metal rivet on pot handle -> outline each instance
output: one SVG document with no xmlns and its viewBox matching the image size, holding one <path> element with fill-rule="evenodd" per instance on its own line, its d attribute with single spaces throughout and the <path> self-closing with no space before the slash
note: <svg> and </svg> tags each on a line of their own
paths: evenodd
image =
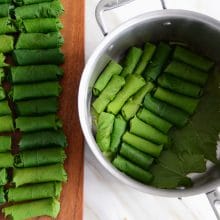
<svg viewBox="0 0 220 220">
<path fill-rule="evenodd" d="M 100 0 L 96 8 L 95 13 L 96 19 L 99 26 L 104 36 L 106 36 L 108 33 L 108 31 L 105 23 L 103 17 L 103 12 L 106 11 L 111 10 L 115 8 L 120 7 L 136 0 Z M 163 9 L 166 9 L 165 1 L 164 0 L 160 0 Z"/>
<path fill-rule="evenodd" d="M 218 220 L 220 220 L 220 212 L 219 214 L 220 206 L 220 189 L 216 189 L 216 190 L 209 192 L 206 194 L 211 205 L 213 209 Z"/>
</svg>

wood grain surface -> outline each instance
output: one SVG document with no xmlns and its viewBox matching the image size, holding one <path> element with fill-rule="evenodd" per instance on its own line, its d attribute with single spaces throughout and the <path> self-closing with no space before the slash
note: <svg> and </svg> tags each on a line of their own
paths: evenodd
<svg viewBox="0 0 220 220">
<path fill-rule="evenodd" d="M 65 133 L 67 136 L 69 145 L 67 151 L 68 158 L 65 163 L 65 167 L 68 173 L 68 181 L 64 186 L 61 199 L 61 212 L 57 220 L 82 220 L 83 202 L 83 176 L 84 154 L 84 139 L 81 130 L 78 117 L 77 98 L 79 84 L 84 65 L 84 4 L 84 0 L 62 0 L 65 9 L 65 13 L 62 19 L 64 26 L 62 33 L 64 37 L 65 41 L 63 48 L 63 51 L 65 55 L 65 63 L 63 67 L 65 74 L 62 82 L 63 92 L 61 97 L 60 112 L 63 120 Z"/>
<path fill-rule="evenodd" d="M 84 64 L 84 0 L 62 0 L 65 9 L 65 13 L 61 18 L 64 27 L 62 31 L 65 41 L 62 51 L 64 52 L 65 58 L 65 63 L 63 67 L 65 73 L 61 82 L 63 90 L 60 100 L 60 110 L 59 114 L 63 121 L 64 132 L 67 136 L 69 146 L 66 150 L 68 157 L 65 162 L 65 167 L 68 174 L 68 182 L 63 185 L 63 189 L 61 197 L 61 211 L 57 219 L 58 220 L 82 220 L 83 206 L 83 172 L 84 150 L 84 141 L 80 126 L 78 116 L 77 99 L 79 83 Z M 37 220 L 47 220 L 52 218 L 42 217 Z M 2 214 L 0 214 L 0 220 L 4 220 Z"/>
</svg>

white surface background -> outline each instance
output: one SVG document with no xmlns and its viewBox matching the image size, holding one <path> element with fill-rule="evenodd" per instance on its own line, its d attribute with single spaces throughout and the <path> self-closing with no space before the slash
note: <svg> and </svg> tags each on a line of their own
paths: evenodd
<svg viewBox="0 0 220 220">
<path fill-rule="evenodd" d="M 163 198 L 150 195 L 139 192 L 127 186 L 120 182 L 112 176 L 100 165 L 87 146 L 86 145 L 85 154 L 85 173 L 84 196 L 84 220 L 217 220 L 205 194 L 186 198 L 180 200 L 173 198 Z M 161 5 L 159 0 L 136 0 L 136 1 L 120 8 L 105 13 L 105 17 L 109 30 L 113 29 L 123 22 L 131 18 L 144 12 L 161 9 Z M 200 12 L 208 15 L 220 20 L 220 0 L 165 0 L 167 8 L 171 9 L 172 8 L 185 9 Z M 97 25 L 95 19 L 95 7 L 99 0 L 86 0 L 86 39 L 85 43 L 86 53 L 86 61 L 103 38 L 102 34 Z"/>
</svg>

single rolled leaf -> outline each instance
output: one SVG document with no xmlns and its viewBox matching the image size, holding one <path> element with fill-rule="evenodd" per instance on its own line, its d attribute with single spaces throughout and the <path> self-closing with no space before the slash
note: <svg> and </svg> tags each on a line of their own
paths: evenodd
<svg viewBox="0 0 220 220">
<path fill-rule="evenodd" d="M 22 150 L 33 149 L 51 147 L 57 146 L 59 147 L 63 147 L 63 148 L 67 146 L 67 142 L 66 137 L 62 131 L 38 131 L 40 132 L 28 133 L 23 133 L 21 138 L 19 142 L 19 149 Z"/>
<path fill-rule="evenodd" d="M 0 4 L 8 3 L 12 3 L 12 0 L 0 0 Z"/>
<path fill-rule="evenodd" d="M 46 49 L 60 47 L 63 45 L 64 41 L 64 40 L 60 32 L 52 32 L 50 33 L 21 33 L 18 38 L 16 45 L 16 49 Z"/>
<path fill-rule="evenodd" d="M 7 178 L 7 172 L 5 168 L 3 168 L 1 169 L 0 167 L 0 186 L 2 186 L 6 185 L 8 181 Z"/>
<path fill-rule="evenodd" d="M 0 35 L 0 52 L 5 53 L 11 52 L 14 48 L 14 37 L 12 36 L 4 35 Z"/>
<path fill-rule="evenodd" d="M 173 58 L 181 61 L 185 63 L 195 67 L 204 71 L 208 71 L 214 66 L 214 62 L 210 60 L 207 58 L 201 56 L 185 48 L 178 46 L 176 46 L 176 47 L 173 54 Z"/>
<path fill-rule="evenodd" d="M 128 120 L 135 116 L 135 115 L 140 107 L 143 100 L 146 94 L 150 93 L 153 89 L 154 88 L 154 84 L 150 82 L 147 82 L 147 84 L 141 88 L 138 92 L 129 99 L 128 100 L 122 108 L 121 112 L 122 112 L 123 117 L 127 120 Z"/>
<path fill-rule="evenodd" d="M 5 217 L 9 216 L 14 220 L 20 220 L 27 219 L 35 217 L 44 216 L 44 215 L 49 216 L 53 218 L 55 218 L 58 216 L 60 209 L 60 203 L 55 199 L 50 198 L 48 199 L 44 199 L 30 202 L 26 203 L 18 204 L 3 208 L 3 212 L 5 216 Z"/>
<path fill-rule="evenodd" d="M 56 49 L 52 49 L 42 50 L 41 49 L 35 50 L 23 50 L 17 49 L 19 50 L 14 50 L 12 55 L 14 62 L 18 65 L 25 65 L 44 64 L 62 64 L 64 61 L 64 55 L 59 48 L 54 48 Z"/>
<path fill-rule="evenodd" d="M 141 168 L 130 162 L 122 157 L 118 155 L 113 161 L 113 165 L 121 171 L 135 179 L 146 184 L 147 184 L 152 181 L 153 176 L 152 175 L 151 173 Z"/>
<path fill-rule="evenodd" d="M 9 15 L 9 11 L 10 5 L 11 4 L 7 3 L 2 4 L 0 1 L 1 6 L 0 4 L 1 8 L 0 13 L 0 18 L 3 17 L 8 17 Z"/>
<path fill-rule="evenodd" d="M 14 168 L 13 173 L 13 177 L 12 181 L 15 185 L 17 187 L 21 186 L 21 185 L 38 183 L 54 181 L 61 181 L 66 182 L 67 180 L 67 175 L 62 164 L 56 164 L 54 165 L 50 165 L 37 167 L 25 168 Z"/>
<path fill-rule="evenodd" d="M 4 188 L 3 186 L 0 186 L 0 205 L 4 204 L 6 201 L 5 197 Z"/>
<path fill-rule="evenodd" d="M 140 48 L 135 47 L 131 47 L 128 51 L 127 55 L 125 57 L 122 65 L 123 67 L 123 69 L 121 73 L 121 76 L 126 77 L 126 76 L 131 74 L 133 73 L 135 68 L 139 61 L 143 52 Z"/>
<path fill-rule="evenodd" d="M 55 1 L 28 5 L 23 6 L 15 8 L 15 13 L 16 19 L 25 19 L 42 18 L 55 18 L 61 16 L 64 11 L 64 9 L 60 1 L 58 0 L 53 0 Z"/>
<path fill-rule="evenodd" d="M 160 117 L 146 109 L 147 108 L 143 108 L 138 111 L 137 116 L 138 118 L 152 126 L 161 131 L 164 133 L 166 133 L 170 130 L 173 125 L 169 122 Z"/>
<path fill-rule="evenodd" d="M 113 100 L 114 101 L 111 101 L 107 107 L 107 111 L 116 115 L 121 109 L 127 100 L 133 95 L 141 88 L 145 85 L 145 80 L 139 75 L 128 75 L 130 76 L 126 78 L 126 82 L 124 86 L 119 92 Z"/>
<path fill-rule="evenodd" d="M 195 98 L 189 97 L 172 92 L 168 90 L 161 88 L 163 87 L 158 87 L 155 92 L 153 96 L 158 99 L 176 107 L 190 114 L 193 114 L 195 111 L 198 105 L 200 100 Z"/>
<path fill-rule="evenodd" d="M 7 115 L 5 116 L 0 116 L 0 132 L 10 132 L 14 131 L 14 128 L 12 116 Z"/>
<path fill-rule="evenodd" d="M 146 43 L 144 46 L 143 54 L 142 55 L 134 71 L 134 74 L 138 74 L 141 75 L 144 71 L 151 59 L 156 49 L 156 46 L 155 45 L 150 43 Z"/>
<path fill-rule="evenodd" d="M 119 115 L 115 117 L 114 124 L 111 136 L 111 142 L 110 146 L 111 152 L 112 152 L 116 153 L 118 150 L 122 137 L 123 133 L 124 134 L 126 130 L 127 123 L 123 118 L 121 115 Z"/>
<path fill-rule="evenodd" d="M 185 126 L 188 121 L 188 117 L 190 116 L 186 113 L 172 106 L 153 97 L 152 97 L 148 94 L 147 96 L 146 94 L 144 101 L 144 105 L 147 109 L 156 114 L 160 117 L 164 119 L 177 126 L 177 127 L 181 127 Z"/>
<path fill-rule="evenodd" d="M 208 78 L 208 74 L 206 72 L 202 71 L 183 63 L 176 61 L 172 61 L 166 68 L 164 71 L 179 78 L 183 79 L 192 83 L 194 83 L 201 86 L 204 86 Z"/>
<path fill-rule="evenodd" d="M 4 54 L 0 52 L 0 67 L 4 67 L 9 65 L 5 63 L 5 58 Z M 2 79 L 2 74 L 3 76 L 2 72 L 2 68 L 0 68 L 1 72 L 0 70 L 1 81 Z M 3 82 L 0 82 L 0 86 L 1 84 Z"/>
<path fill-rule="evenodd" d="M 8 194 L 8 202 L 19 202 L 31 200 L 35 200 L 47 198 L 59 198 L 62 188 L 62 186 L 60 182 L 51 182 L 47 183 L 35 184 L 33 185 L 23 186 L 16 188 L 9 188 L 8 191 L 7 196 Z"/>
<path fill-rule="evenodd" d="M 142 137 L 153 142 L 157 144 L 161 144 L 168 145 L 170 144 L 170 140 L 168 136 L 156 129 L 150 125 L 142 121 L 135 116 L 130 122 L 130 132 L 140 137 Z"/>
<path fill-rule="evenodd" d="M 55 18 L 38 18 L 36 19 L 27 19 L 23 20 L 18 23 L 19 30 L 22 32 L 29 33 L 43 33 L 56 32 L 63 28 L 63 26 L 59 19 Z"/>
<path fill-rule="evenodd" d="M 43 83 L 24 84 L 18 85 L 14 85 L 9 95 L 10 95 L 14 102 L 15 101 L 24 100 L 36 98 L 51 97 L 49 96 L 55 97 L 59 96 L 61 88 L 59 84 L 59 82 L 41 82 Z"/>
<path fill-rule="evenodd" d="M 156 80 L 158 76 L 159 76 L 163 69 L 163 68 L 167 62 L 171 52 L 171 48 L 170 46 L 166 44 L 161 42 L 157 47 L 157 48 L 151 61 L 147 67 L 145 71 L 145 78 L 148 80 Z"/>
<path fill-rule="evenodd" d="M 0 88 L 0 101 L 5 99 L 6 97 L 6 95 L 3 87 L 1 85 Z"/>
<path fill-rule="evenodd" d="M 58 99 L 53 97 L 51 98 L 37 99 L 25 101 L 19 101 L 15 103 L 16 111 L 17 115 L 20 116 L 40 115 L 51 113 L 56 113 L 58 109 Z M 1 107 L 1 102 L 0 105 Z"/>
<path fill-rule="evenodd" d="M 58 116 L 54 114 L 49 114 L 51 115 L 37 116 L 21 116 L 15 119 L 16 129 L 18 129 L 23 132 L 29 132 L 43 130 L 57 130 L 62 127 L 62 123 Z"/>
<path fill-rule="evenodd" d="M 12 154 L 10 152 L 6 152 L 4 153 L 0 153 L 0 168 L 6 168 L 13 167 L 14 162 L 14 158 Z"/>
<path fill-rule="evenodd" d="M 15 4 L 20 5 L 24 5 L 35 4 L 45 2 L 50 2 L 54 0 L 14 0 Z"/>
<path fill-rule="evenodd" d="M 22 83 L 27 83 L 32 82 L 32 83 L 36 82 L 45 81 L 52 81 L 57 80 L 63 75 L 63 71 L 59 66 L 50 64 L 48 65 L 39 65 L 21 66 L 11 67 L 10 70 L 10 80 L 11 80 L 13 84 Z"/>
<path fill-rule="evenodd" d="M 199 86 L 181 79 L 171 75 L 172 74 L 164 74 L 158 78 L 158 84 L 162 87 L 166 88 L 173 91 L 184 95 L 193 97 L 197 98 L 201 96 L 203 92 L 202 88 Z"/>
<path fill-rule="evenodd" d="M 122 68 L 119 64 L 112 60 L 106 65 L 106 67 L 105 68 L 100 75 L 95 83 L 93 87 L 93 94 L 96 96 L 98 96 L 100 93 L 106 86 L 113 75 L 119 75 L 121 73 L 122 69 Z"/>
<path fill-rule="evenodd" d="M 146 170 L 146 168 L 147 170 L 152 163 L 153 163 L 154 158 L 150 156 L 149 155 L 144 153 L 133 147 L 125 143 L 122 143 L 121 148 L 119 153 L 125 158 L 138 166 Z"/>
<path fill-rule="evenodd" d="M 121 88 L 125 83 L 125 79 L 122 77 L 117 75 L 113 75 L 110 81 L 109 81 L 107 85 L 102 91 L 99 96 L 92 104 L 93 108 L 95 109 L 97 113 L 100 113 L 104 111 L 106 107 L 114 98 Z"/>
<path fill-rule="evenodd" d="M 111 136 L 111 135 L 113 128 L 115 117 L 114 115 L 109 113 L 103 112 L 99 115 L 97 128 L 96 139 L 97 143 L 101 150 L 102 151 L 108 151 L 110 150 Z"/>
<path fill-rule="evenodd" d="M 5 75 L 4 70 L 3 68 L 0 68 L 0 86 L 1 86 L 4 79 L 5 79 Z M 0 67 L 1 65 L 1 52 L 0 54 Z"/>
<path fill-rule="evenodd" d="M 132 146 L 143 152 L 148 154 L 154 157 L 159 157 L 160 154 L 163 148 L 163 145 L 158 145 L 151 142 L 143 138 L 137 136 L 129 132 L 127 132 L 123 135 L 122 139 L 123 141 Z"/>
<path fill-rule="evenodd" d="M 12 143 L 11 136 L 0 136 L 0 152 L 3 153 L 1 152 L 6 152 L 11 150 L 11 147 Z"/>
<path fill-rule="evenodd" d="M 33 167 L 38 166 L 51 164 L 58 163 L 63 163 L 66 157 L 64 150 L 61 148 L 57 147 L 55 148 L 37 149 L 35 150 L 23 151 L 16 155 L 14 161 L 15 168 L 16 167 L 20 167 L 18 168 L 25 167 Z"/>
<path fill-rule="evenodd" d="M 8 101 L 6 100 L 2 100 L 4 101 L 0 101 L 0 116 L 9 115 L 11 114 L 11 110 L 8 104 Z"/>
<path fill-rule="evenodd" d="M 4 18 L 0 18 L 0 34 L 4 34 L 15 33 L 17 31 L 12 21 L 9 17 L 2 17 Z"/>
</svg>

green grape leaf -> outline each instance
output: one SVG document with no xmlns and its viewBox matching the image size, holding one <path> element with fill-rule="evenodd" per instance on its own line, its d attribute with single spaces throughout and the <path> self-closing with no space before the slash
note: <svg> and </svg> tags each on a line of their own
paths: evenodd
<svg viewBox="0 0 220 220">
<path fill-rule="evenodd" d="M 160 157 L 159 157 L 156 165 L 152 166 L 151 171 L 154 177 L 154 178 L 151 184 L 156 187 L 161 188 L 165 188 L 169 189 L 174 188 L 181 186 L 183 186 L 188 187 L 192 185 L 192 183 L 191 179 L 187 177 L 187 174 L 194 172 L 199 172 L 197 173 L 204 172 L 206 169 L 206 165 L 204 157 L 202 154 L 190 154 L 186 152 L 184 152 L 181 154 L 177 154 L 171 151 L 171 150 L 167 150 L 163 152 L 162 153 Z"/>
</svg>

